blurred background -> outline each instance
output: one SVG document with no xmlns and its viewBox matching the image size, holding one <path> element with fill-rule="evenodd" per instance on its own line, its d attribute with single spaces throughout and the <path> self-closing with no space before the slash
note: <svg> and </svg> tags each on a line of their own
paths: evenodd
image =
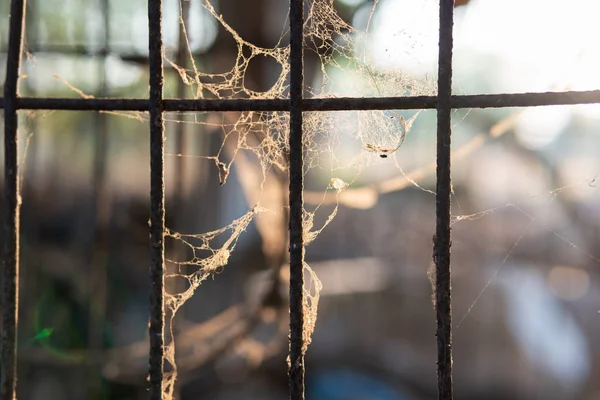
<svg viewBox="0 0 600 400">
<path fill-rule="evenodd" d="M 452 256 L 455 394 L 460 399 L 600 399 L 600 340 L 600 251 L 599 131 L 600 105 L 458 110 L 453 114 L 453 233 Z M 149 140 L 146 114 L 20 110 L 22 192 L 19 342 L 19 399 L 142 399 L 146 397 L 148 294 Z M 341 135 L 330 157 L 358 160 L 337 169 L 318 165 L 307 173 L 305 201 L 320 228 L 335 210 L 337 214 L 307 249 L 306 260 L 322 283 L 316 328 L 306 356 L 308 400 L 427 399 L 436 397 L 435 317 L 430 280 L 432 237 L 435 227 L 435 110 L 420 112 L 400 149 L 385 159 L 351 135 Z M 176 399 L 287 399 L 287 341 L 286 268 L 286 177 L 276 169 L 264 171 L 251 151 L 234 155 L 224 143 L 225 126 L 238 118 L 232 113 L 168 114 L 166 129 L 167 228 L 190 235 L 218 230 L 245 215 L 258 200 L 271 211 L 257 215 L 240 237 L 227 265 L 203 283 L 174 318 L 178 379 L 174 390 Z M 454 90 L 458 94 L 600 89 L 599 3 L 594 0 L 456 0 Z M 148 97 L 147 10 L 143 0 L 29 0 L 20 95 L 44 97 Z M 336 0 L 332 2 L 339 17 L 358 31 L 368 31 L 351 51 L 377 71 L 399 71 L 423 82 L 437 75 L 437 2 L 416 0 Z M 182 68 L 214 73 L 229 72 L 238 54 L 237 40 L 197 1 L 164 0 L 165 57 Z M 266 48 L 287 44 L 287 2 L 276 0 L 211 0 L 219 16 L 247 42 Z M 245 87 L 260 92 L 271 88 L 283 69 L 270 57 L 255 57 L 244 72 Z M 196 97 L 173 64 L 165 63 L 166 97 Z M 0 75 L 4 80 L 9 1 L 0 2 Z M 319 52 L 306 51 L 306 86 L 320 85 Z M 189 249 L 176 240 L 167 242 L 167 259 L 190 259 Z M 352 69 L 340 68 L 330 75 L 335 82 L 353 82 Z M 176 279 L 166 281 L 172 293 L 186 286 Z M 383 144 L 389 132 L 372 132 Z M 180 10 L 188 38 L 181 34 Z M 213 244 L 220 247 L 227 240 L 218 236 Z"/>
</svg>

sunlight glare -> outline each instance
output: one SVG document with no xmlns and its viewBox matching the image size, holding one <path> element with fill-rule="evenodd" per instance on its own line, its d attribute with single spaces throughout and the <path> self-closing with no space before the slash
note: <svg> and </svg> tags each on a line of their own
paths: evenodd
<svg viewBox="0 0 600 400">
<path fill-rule="evenodd" d="M 571 120 L 571 109 L 563 106 L 549 106 L 545 107 L 533 107 L 526 110 L 522 113 L 517 122 L 515 128 L 516 137 L 523 146 L 532 149 L 537 149 L 546 146 L 555 140 L 568 126 Z"/>
<path fill-rule="evenodd" d="M 456 9 L 454 46 L 455 52 L 463 52 L 471 57 L 482 55 L 492 56 L 498 59 L 497 70 L 489 72 L 494 76 L 492 89 L 497 92 L 514 91 L 548 90 L 548 86 L 558 83 L 565 84 L 574 90 L 600 89 L 600 48 L 596 43 L 600 33 L 600 28 L 595 19 L 600 13 L 600 0 L 575 0 L 568 2 L 549 2 L 545 0 L 472 0 L 467 6 Z M 404 68 L 417 71 L 434 66 L 437 60 L 439 6 L 435 0 L 382 0 L 373 20 L 369 45 L 372 62 L 380 68 Z"/>
</svg>

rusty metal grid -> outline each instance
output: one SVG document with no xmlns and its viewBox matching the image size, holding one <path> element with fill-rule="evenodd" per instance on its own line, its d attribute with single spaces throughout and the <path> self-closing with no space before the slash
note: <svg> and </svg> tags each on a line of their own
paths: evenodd
<svg viewBox="0 0 600 400">
<path fill-rule="evenodd" d="M 303 99 L 303 0 L 290 0 L 290 99 L 254 100 L 239 99 L 218 100 L 163 99 L 163 87 L 162 0 L 148 0 L 150 99 L 123 99 L 22 98 L 18 96 L 18 81 L 24 33 L 25 0 L 11 0 L 6 82 L 0 108 L 4 109 L 5 145 L 5 226 L 6 242 L 3 249 L 2 336 L 0 400 L 15 399 L 17 377 L 16 372 L 18 313 L 19 241 L 19 210 L 20 206 L 18 172 L 17 111 L 21 109 L 112 111 L 148 111 L 150 115 L 151 224 L 150 229 L 151 264 L 149 268 L 150 286 L 149 306 L 150 310 L 149 397 L 153 400 L 161 400 L 163 391 L 164 337 L 164 233 L 165 223 L 164 159 L 164 111 L 281 111 L 290 113 L 290 296 L 290 358 L 289 381 L 290 398 L 294 400 L 304 399 L 304 362 L 302 354 L 303 300 L 303 272 L 304 252 L 302 219 L 303 193 L 302 115 L 306 111 L 413 109 L 437 109 L 437 145 L 436 222 L 433 251 L 433 258 L 436 266 L 437 370 L 438 399 L 453 399 L 450 258 L 451 237 L 450 230 L 450 204 L 451 176 L 450 172 L 451 110 L 462 108 L 489 108 L 600 103 L 600 90 L 584 91 L 477 95 L 451 95 L 454 0 L 440 0 L 440 14 L 438 82 L 438 95 L 409 97 Z"/>
</svg>

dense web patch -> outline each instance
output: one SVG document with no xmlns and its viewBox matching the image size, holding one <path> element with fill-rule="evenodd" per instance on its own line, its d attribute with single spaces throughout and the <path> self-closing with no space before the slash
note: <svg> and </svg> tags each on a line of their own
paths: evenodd
<svg viewBox="0 0 600 400">
<path fill-rule="evenodd" d="M 437 91 L 435 82 L 429 78 L 418 79 L 403 71 L 395 70 L 374 71 L 367 61 L 366 32 L 359 31 L 342 19 L 336 12 L 333 0 L 307 0 L 305 6 L 308 11 L 304 27 L 305 51 L 316 54 L 319 60 L 318 70 L 320 74 L 315 85 L 306 85 L 309 96 L 317 97 L 358 96 L 362 97 L 385 96 L 403 96 L 433 94 Z M 210 0 L 203 0 L 202 5 L 234 39 L 238 52 L 234 64 L 229 71 L 221 73 L 205 73 L 199 70 L 191 58 L 191 69 L 183 68 L 168 60 L 171 66 L 177 70 L 184 84 L 188 86 L 194 98 L 217 98 L 221 99 L 242 98 L 255 99 L 286 98 L 288 94 L 289 56 L 289 45 L 282 45 L 283 35 L 276 46 L 269 49 L 256 46 L 243 39 L 217 12 Z M 307 170 L 320 165 L 322 157 L 330 154 L 330 145 L 336 141 L 334 128 L 343 120 L 345 125 L 354 119 L 353 128 L 347 135 L 360 139 L 365 150 L 376 153 L 391 153 L 400 146 L 414 118 L 407 122 L 400 113 L 389 111 L 350 111 L 342 112 L 305 113 L 304 140 Z M 249 150 L 256 154 L 263 168 L 263 173 L 273 167 L 286 171 L 287 166 L 289 123 L 288 114 L 284 112 L 270 112 L 252 111 L 241 113 L 235 122 L 225 132 L 226 136 L 237 135 L 238 149 Z M 257 57 L 269 57 L 280 66 L 280 72 L 272 86 L 265 91 L 261 92 L 249 89 L 245 82 L 246 74 L 251 61 Z M 365 51 L 357 55 L 357 50 L 361 45 Z M 336 79 L 342 72 L 344 79 Z"/>
<path fill-rule="evenodd" d="M 231 253 L 234 249 L 240 236 L 246 229 L 256 215 L 264 210 L 256 207 L 227 226 L 217 230 L 201 234 L 181 234 L 167 229 L 165 236 L 183 242 L 191 251 L 193 257 L 188 261 L 166 260 L 178 267 L 179 272 L 168 274 L 165 278 L 183 277 L 188 281 L 188 287 L 182 292 L 168 295 L 166 305 L 175 312 L 187 300 L 191 297 L 200 284 L 212 274 L 216 274 L 227 265 Z M 229 237 L 225 238 L 225 243 L 216 248 L 212 247 L 212 242 L 229 232 Z M 193 272 L 181 272 L 183 266 L 193 266 Z"/>
</svg>

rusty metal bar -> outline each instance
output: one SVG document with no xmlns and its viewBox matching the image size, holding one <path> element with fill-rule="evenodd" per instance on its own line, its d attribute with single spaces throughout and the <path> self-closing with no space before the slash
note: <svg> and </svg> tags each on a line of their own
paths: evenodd
<svg viewBox="0 0 600 400">
<path fill-rule="evenodd" d="M 438 400 L 451 400 L 453 396 L 452 365 L 451 297 L 451 274 L 450 257 L 451 235 L 450 221 L 451 213 L 450 205 L 451 185 L 451 100 L 453 33 L 453 20 L 454 0 L 440 0 L 440 11 L 438 77 L 437 134 L 437 144 L 436 215 L 436 232 L 434 238 L 434 250 L 433 257 L 436 267 L 436 287 L 435 294 L 437 327 L 436 331 L 437 343 L 437 366 Z"/>
<path fill-rule="evenodd" d="M 450 104 L 453 109 L 466 108 L 495 108 L 585 104 L 600 103 L 600 90 L 584 91 L 488 94 L 472 95 L 451 95 Z M 375 110 L 400 109 L 435 109 L 437 104 L 437 96 L 416 96 L 412 97 L 362 98 L 337 98 L 307 99 L 303 100 L 303 111 Z M 94 111 L 149 111 L 149 104 L 147 99 L 99 98 L 92 99 L 72 98 L 18 98 L 17 109 L 32 109 Z M 164 111 L 177 112 L 196 111 L 287 111 L 289 106 L 288 99 L 164 99 Z M 5 99 L 0 97 L 0 108 L 4 107 Z"/>
<path fill-rule="evenodd" d="M 19 279 L 19 261 L 20 205 L 18 157 L 18 125 L 17 102 L 19 77 L 25 22 L 26 0 L 11 0 L 6 78 L 4 87 L 5 169 L 4 191 L 5 197 L 5 232 L 2 305 L 1 371 L 0 390 L 0 399 L 5 400 L 11 400 L 16 398 L 17 371 L 17 350 Z"/>
<path fill-rule="evenodd" d="M 150 234 L 151 254 L 150 277 L 150 320 L 149 333 L 150 341 L 149 364 L 149 377 L 150 381 L 149 396 L 150 400 L 163 400 L 164 337 L 165 318 L 164 307 L 164 257 L 165 197 L 164 174 L 164 140 L 163 67 L 162 16 L 162 0 L 148 0 L 149 40 L 149 74 L 150 94 L 148 103 L 150 115 L 150 166 L 151 170 L 150 209 Z"/>
<path fill-rule="evenodd" d="M 290 286 L 289 290 L 290 324 L 289 379 L 290 400 L 304 400 L 304 378 L 305 374 L 303 349 L 304 345 L 303 334 L 304 319 L 303 308 L 304 295 L 303 290 L 304 281 L 303 276 L 304 251 L 303 232 L 303 149 L 302 139 L 303 77 L 303 0 L 290 0 L 290 99 L 289 103 L 290 121 L 289 143 L 290 147 L 289 172 L 290 236 L 289 240 L 290 254 Z"/>
<path fill-rule="evenodd" d="M 436 233 L 434 239 L 434 261 L 436 265 L 436 296 L 438 367 L 438 399 L 451 400 L 453 396 L 452 367 L 450 224 L 451 161 L 450 156 L 451 132 L 451 110 L 458 108 L 489 108 L 600 103 L 600 90 L 584 91 L 474 95 L 452 95 L 453 0 L 440 0 L 440 22 L 438 96 L 375 98 L 347 98 L 303 99 L 303 0 L 290 0 L 291 54 L 290 99 L 253 100 L 247 99 L 163 99 L 162 0 L 148 0 L 150 98 L 145 99 L 18 98 L 18 82 L 24 26 L 25 0 L 11 0 L 11 13 L 6 82 L 0 105 L 5 115 L 5 153 L 6 241 L 4 249 L 3 326 L 1 364 L 2 371 L 0 400 L 14 399 L 16 390 L 16 371 L 18 312 L 19 240 L 19 206 L 17 109 L 87 110 L 96 111 L 141 111 L 150 113 L 151 193 L 150 237 L 151 241 L 149 354 L 150 400 L 160 400 L 163 396 L 164 344 L 164 227 L 165 221 L 164 164 L 164 111 L 278 111 L 290 113 L 290 173 L 289 177 L 290 213 L 290 366 L 289 373 L 290 399 L 304 400 L 303 275 L 304 251 L 302 218 L 303 208 L 303 158 L 302 129 L 303 111 L 414 109 L 436 109 L 438 115 L 437 140 Z"/>
<path fill-rule="evenodd" d="M 553 105 L 570 105 L 600 103 L 600 90 L 591 90 L 589 91 L 542 92 L 536 93 L 514 93 L 479 95 L 459 95 L 451 96 L 451 107 L 455 109 L 464 108 L 495 108 L 518 107 L 548 106 Z"/>
</svg>

